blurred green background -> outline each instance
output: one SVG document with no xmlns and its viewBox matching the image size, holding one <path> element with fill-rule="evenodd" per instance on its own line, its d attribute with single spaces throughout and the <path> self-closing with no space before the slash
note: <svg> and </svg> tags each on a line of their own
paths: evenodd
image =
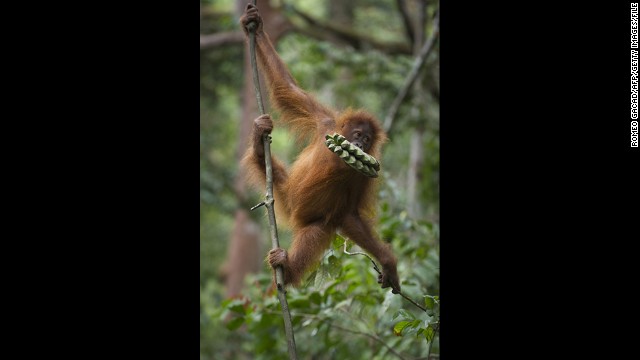
<svg viewBox="0 0 640 360">
<path fill-rule="evenodd" d="M 290 289 L 287 295 L 293 319 L 298 355 L 302 359 L 337 359 L 438 358 L 439 274 L 439 45 L 437 37 L 416 80 L 400 107 L 389 134 L 390 140 L 383 149 L 376 230 L 384 241 L 390 242 L 399 260 L 398 268 L 404 294 L 427 308 L 425 312 L 376 283 L 377 276 L 367 258 L 343 254 L 343 239 L 337 238 L 325 254 L 322 263 L 299 289 Z M 264 199 L 263 191 L 253 191 L 244 186 L 239 160 L 248 144 L 246 137 L 257 114 L 250 70 L 246 65 L 246 47 L 238 20 L 248 1 L 211 0 L 201 1 L 200 32 L 200 267 L 201 359 L 287 359 L 286 341 L 277 296 L 265 294 L 271 280 L 271 271 L 263 260 L 271 244 L 264 207 L 249 213 L 249 208 Z M 339 109 L 347 107 L 365 108 L 383 122 L 411 70 L 420 48 L 433 34 L 434 17 L 440 4 L 436 1 L 412 0 L 382 0 L 260 1 L 258 7 L 277 50 L 302 88 L 317 96 L 320 101 Z M 278 127 L 276 112 L 272 153 L 290 165 L 299 150 L 285 130 Z M 279 228 L 281 247 L 289 246 L 290 233 L 284 228 Z"/>
</svg>

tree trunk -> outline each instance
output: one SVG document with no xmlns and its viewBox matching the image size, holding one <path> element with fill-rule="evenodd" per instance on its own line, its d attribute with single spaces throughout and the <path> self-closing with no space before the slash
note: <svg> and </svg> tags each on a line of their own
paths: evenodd
<svg viewBox="0 0 640 360">
<path fill-rule="evenodd" d="M 422 208 L 419 194 L 417 194 L 422 177 L 422 167 L 424 159 L 424 150 L 422 145 L 425 131 L 424 126 L 419 125 L 412 132 L 410 144 L 410 157 L 407 178 L 407 207 L 409 215 L 414 218 L 419 218 L 422 214 Z"/>
<path fill-rule="evenodd" d="M 426 118 L 425 121 L 419 123 L 411 134 L 409 167 L 407 177 L 407 207 L 409 215 L 414 218 L 418 218 L 422 216 L 422 208 L 419 195 L 418 190 L 422 176 L 422 168 L 424 161 L 423 138 L 424 140 Z M 417 57 L 424 42 L 424 36 L 426 5 L 426 1 L 419 0 L 417 5 L 419 10 L 417 13 L 416 27 L 414 31 L 415 37 L 414 48 L 413 52 Z M 425 112 L 420 107 L 427 103 L 424 94 L 424 87 L 422 81 L 416 81 L 414 88 L 414 98 L 419 113 L 418 117 L 424 116 Z"/>
</svg>

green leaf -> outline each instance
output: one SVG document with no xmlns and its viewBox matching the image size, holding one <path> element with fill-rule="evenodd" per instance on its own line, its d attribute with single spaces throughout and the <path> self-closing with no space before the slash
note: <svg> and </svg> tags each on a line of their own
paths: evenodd
<svg viewBox="0 0 640 360">
<path fill-rule="evenodd" d="M 321 304 L 322 302 L 322 298 L 321 294 L 317 291 L 313 291 L 309 296 L 309 300 L 313 303 L 317 305 Z"/>
<path fill-rule="evenodd" d="M 345 240 L 342 236 L 338 235 L 337 233 L 332 242 L 332 248 L 342 248 L 345 241 Z"/>
<path fill-rule="evenodd" d="M 412 322 L 408 321 L 401 321 L 397 323 L 396 323 L 393 329 L 395 335 L 398 336 L 402 336 L 402 331 Z"/>
<path fill-rule="evenodd" d="M 342 307 L 347 307 L 347 308 L 351 305 L 352 301 L 353 300 L 349 298 L 341 301 L 337 303 L 333 306 L 334 311 Z"/>
<path fill-rule="evenodd" d="M 241 326 L 244 322 L 244 317 L 237 317 L 230 321 L 225 324 L 226 328 L 232 331 L 235 330 Z"/>
<path fill-rule="evenodd" d="M 407 335 L 415 333 L 420 329 L 420 325 L 422 322 L 421 320 L 415 319 L 417 320 L 410 321 L 409 324 L 406 325 L 405 330 L 405 335 Z"/>
<path fill-rule="evenodd" d="M 302 309 L 303 308 L 305 309 L 309 307 L 310 303 L 309 299 L 301 297 L 300 298 L 296 298 L 289 301 L 289 303 L 288 303 L 290 308 L 298 308 Z"/>
<path fill-rule="evenodd" d="M 224 300 L 221 302 L 221 307 L 226 308 L 231 302 L 236 301 L 238 300 L 231 298 Z"/>
<path fill-rule="evenodd" d="M 424 332 L 426 341 L 429 342 L 433 340 L 435 333 L 435 332 L 432 326 L 430 325 Z"/>
<path fill-rule="evenodd" d="M 263 336 L 259 337 L 257 342 L 255 345 L 255 352 L 259 354 L 262 353 L 266 352 L 267 350 L 271 350 L 277 342 L 275 341 L 274 340 L 272 336 Z"/>
<path fill-rule="evenodd" d="M 228 309 L 231 311 L 241 315 L 245 315 L 245 309 L 244 304 L 240 303 L 238 303 L 230 306 Z"/>
<path fill-rule="evenodd" d="M 425 306 L 429 309 L 433 309 L 435 305 L 435 301 L 434 298 L 428 295 L 425 295 L 424 300 L 425 298 Z"/>
<path fill-rule="evenodd" d="M 328 269 L 329 275 L 333 278 L 335 278 L 339 276 L 342 269 L 341 264 L 341 263 L 337 257 L 333 255 L 330 255 L 328 259 L 328 265 L 329 263 Z"/>
<path fill-rule="evenodd" d="M 416 316 L 404 309 L 399 309 L 394 315 L 392 319 L 393 320 L 394 320 L 399 317 L 403 320 L 414 320 Z"/>
</svg>

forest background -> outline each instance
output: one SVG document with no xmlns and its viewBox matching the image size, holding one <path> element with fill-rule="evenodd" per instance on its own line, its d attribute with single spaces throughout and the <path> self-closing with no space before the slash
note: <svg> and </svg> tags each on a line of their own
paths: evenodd
<svg viewBox="0 0 640 360">
<path fill-rule="evenodd" d="M 379 181 L 377 231 L 383 240 L 391 243 L 399 259 L 398 269 L 404 293 L 427 308 L 426 312 L 376 284 L 377 275 L 366 257 L 346 255 L 343 250 L 344 239 L 338 237 L 303 286 L 288 292 L 299 358 L 334 359 L 438 358 L 439 288 L 439 48 L 437 25 L 439 2 L 430 0 L 284 1 L 257 1 L 265 26 L 279 53 L 302 88 L 317 96 L 320 101 L 339 109 L 348 107 L 368 109 L 387 127 L 390 140 L 383 148 L 382 171 Z M 271 280 L 271 271 L 263 260 L 270 246 L 268 225 L 263 208 L 252 212 L 247 209 L 263 200 L 264 194 L 245 187 L 239 161 L 247 146 L 253 120 L 258 114 L 245 41 L 238 20 L 248 1 L 233 0 L 201 0 L 200 34 L 200 359 L 286 359 L 286 343 L 277 297 L 264 294 Z M 290 164 L 299 149 L 285 130 L 278 127 L 278 113 L 271 113 L 276 122 L 272 145 L 272 153 Z M 288 247 L 291 234 L 282 226 L 279 230 L 281 247 Z M 411 77 L 414 66 L 420 60 L 424 60 L 415 76 Z M 415 78 L 404 97 L 400 91 Z M 419 52 L 426 43 L 428 51 L 423 58 Z M 348 243 L 349 252 L 358 248 Z"/>
</svg>

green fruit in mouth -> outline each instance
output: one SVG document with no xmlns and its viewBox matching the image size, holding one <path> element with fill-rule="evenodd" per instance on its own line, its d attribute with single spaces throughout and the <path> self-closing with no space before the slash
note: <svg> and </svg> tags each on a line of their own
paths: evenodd
<svg viewBox="0 0 640 360">
<path fill-rule="evenodd" d="M 363 150 L 349 142 L 344 136 L 337 133 L 332 134 L 334 135 L 325 134 L 325 144 L 327 148 L 335 153 L 350 166 L 357 171 L 369 177 L 377 177 L 380 166 L 379 162 L 372 156 L 364 152 Z"/>
</svg>

